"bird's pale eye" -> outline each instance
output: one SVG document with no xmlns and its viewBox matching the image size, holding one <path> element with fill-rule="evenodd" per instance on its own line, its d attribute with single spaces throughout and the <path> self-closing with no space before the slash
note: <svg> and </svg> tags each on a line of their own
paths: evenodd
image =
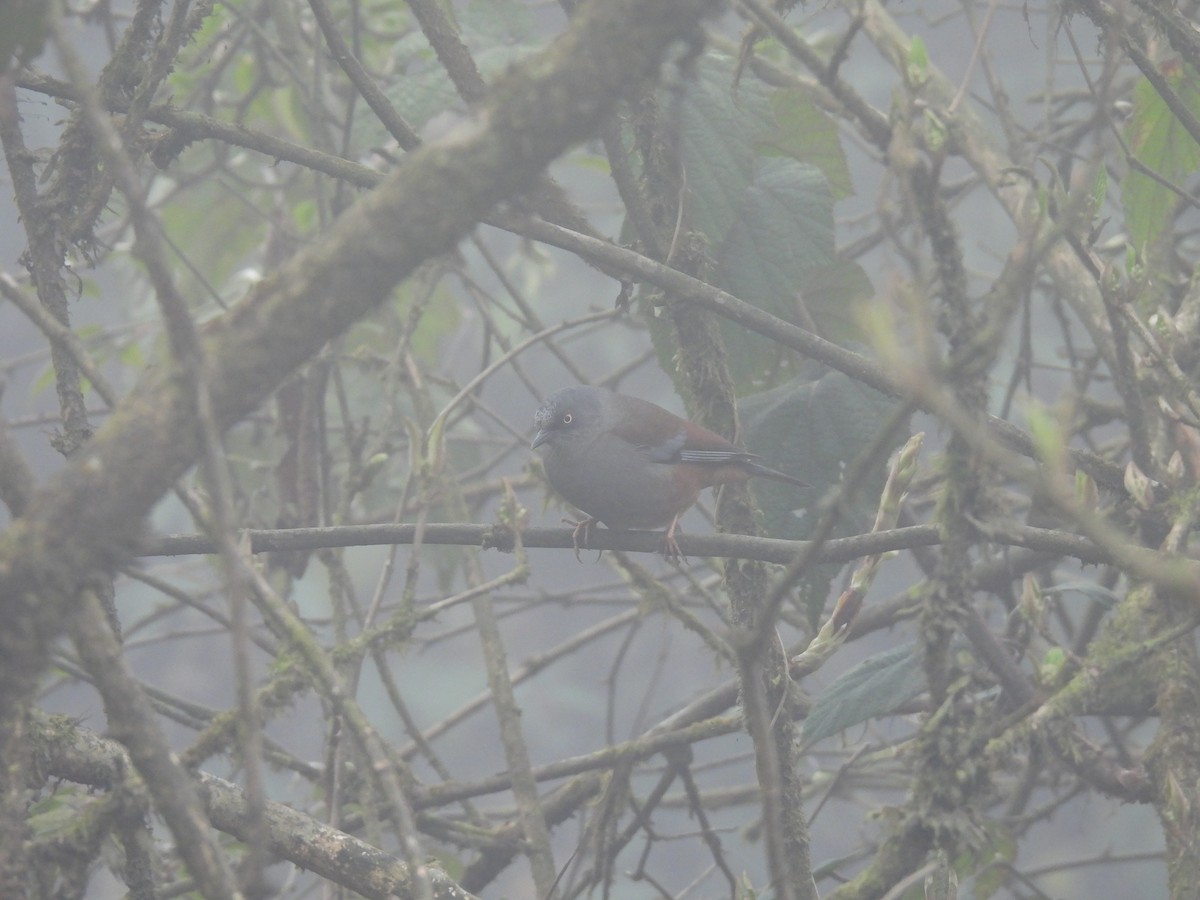
<svg viewBox="0 0 1200 900">
<path fill-rule="evenodd" d="M 567 413 L 562 416 L 561 421 L 563 425 L 570 425 L 573 420 L 573 416 L 571 413 Z"/>
</svg>

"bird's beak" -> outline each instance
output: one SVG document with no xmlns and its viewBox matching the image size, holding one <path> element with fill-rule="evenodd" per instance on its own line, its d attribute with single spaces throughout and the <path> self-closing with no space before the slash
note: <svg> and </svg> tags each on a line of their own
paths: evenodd
<svg viewBox="0 0 1200 900">
<path fill-rule="evenodd" d="M 550 440 L 551 433 L 544 429 L 540 429 L 536 435 L 531 445 L 531 449 L 536 449 L 543 444 Z"/>
</svg>

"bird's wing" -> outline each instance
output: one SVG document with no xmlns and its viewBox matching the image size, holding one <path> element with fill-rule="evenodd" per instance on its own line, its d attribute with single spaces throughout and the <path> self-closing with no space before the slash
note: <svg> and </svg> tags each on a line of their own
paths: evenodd
<svg viewBox="0 0 1200 900">
<path fill-rule="evenodd" d="M 679 460 L 678 454 L 688 440 L 687 422 L 656 405 L 638 398 L 616 395 L 611 398 L 610 418 L 612 435 L 630 445 L 653 462 L 665 463 Z"/>
<path fill-rule="evenodd" d="M 663 463 L 684 462 L 717 466 L 733 462 L 749 462 L 757 457 L 737 447 L 716 433 L 679 417 L 656 405 L 640 399 L 618 395 L 612 398 L 613 435 L 632 445 L 652 462 Z"/>
<path fill-rule="evenodd" d="M 734 462 L 751 462 L 758 458 L 755 454 L 736 449 L 701 449 L 686 447 L 679 452 L 679 461 L 703 464 L 719 465 Z"/>
</svg>

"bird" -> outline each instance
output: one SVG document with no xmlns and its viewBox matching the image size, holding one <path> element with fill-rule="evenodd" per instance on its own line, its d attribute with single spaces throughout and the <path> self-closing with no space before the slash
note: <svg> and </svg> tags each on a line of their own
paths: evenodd
<svg viewBox="0 0 1200 900">
<path fill-rule="evenodd" d="M 591 526 L 597 522 L 615 530 L 666 528 L 663 551 L 668 560 L 682 557 L 675 536 L 680 516 L 694 504 L 703 488 L 746 480 L 758 476 L 806 488 L 811 486 L 799 479 L 761 464 L 758 456 L 740 448 L 713 431 L 675 415 L 654 403 L 594 386 L 582 385 L 562 389 L 550 395 L 533 415 L 537 432 L 530 449 L 540 451 L 549 483 L 558 493 L 587 516 L 581 521 L 564 520 L 575 526 L 573 537 L 576 555 Z"/>
</svg>

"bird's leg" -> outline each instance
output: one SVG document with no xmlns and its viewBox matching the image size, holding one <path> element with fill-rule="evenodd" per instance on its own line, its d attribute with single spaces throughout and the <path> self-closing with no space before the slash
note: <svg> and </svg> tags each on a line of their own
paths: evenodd
<svg viewBox="0 0 1200 900">
<path fill-rule="evenodd" d="M 664 538 L 663 554 L 666 559 L 675 562 L 685 559 L 681 551 L 675 538 L 675 533 L 678 527 L 679 519 L 679 515 L 675 515 L 666 531 Z"/>
<path fill-rule="evenodd" d="M 580 555 L 580 550 L 586 547 L 587 541 L 591 526 L 598 520 L 589 516 L 582 520 L 575 520 L 565 517 L 561 520 L 565 524 L 573 527 L 572 537 L 575 556 L 578 562 L 582 562 Z"/>
</svg>

